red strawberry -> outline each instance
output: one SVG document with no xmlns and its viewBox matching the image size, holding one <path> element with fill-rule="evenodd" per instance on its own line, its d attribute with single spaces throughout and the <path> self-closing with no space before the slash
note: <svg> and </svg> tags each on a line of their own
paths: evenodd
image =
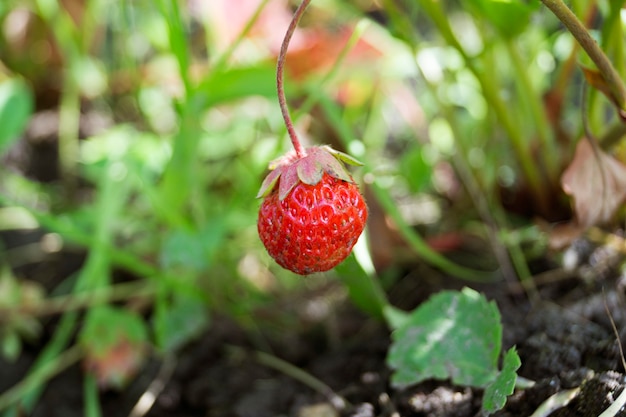
<svg viewBox="0 0 626 417">
<path fill-rule="evenodd" d="M 357 185 L 340 160 L 352 164 L 359 164 L 356 160 L 327 146 L 308 148 L 304 157 L 298 159 L 293 153 L 270 165 L 272 171 L 265 179 L 257 197 L 265 197 L 259 211 L 258 226 L 259 235 L 269 254 L 283 267 L 301 275 L 326 271 L 336 266 L 348 256 L 364 228 L 368 213 L 367 207 Z"/>
</svg>

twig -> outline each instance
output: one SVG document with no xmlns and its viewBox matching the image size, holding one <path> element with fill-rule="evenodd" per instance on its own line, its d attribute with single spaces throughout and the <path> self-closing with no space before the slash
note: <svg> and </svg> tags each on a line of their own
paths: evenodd
<svg viewBox="0 0 626 417">
<path fill-rule="evenodd" d="M 67 350 L 60 355 L 53 361 L 47 364 L 31 374 L 3 393 L 0 397 L 0 410 L 5 409 L 11 405 L 21 400 L 24 394 L 34 388 L 41 385 L 45 381 L 50 379 L 75 363 L 83 356 L 83 351 L 77 344 L 75 346 Z"/>
<path fill-rule="evenodd" d="M 535 411 L 530 417 L 546 417 L 556 410 L 560 408 L 564 407 L 573 399 L 578 395 L 580 391 L 580 387 L 578 387 L 573 389 L 562 391 L 556 393 L 544 401 Z"/>
<path fill-rule="evenodd" d="M 618 143 L 626 134 L 626 124 L 622 123 L 617 123 L 609 128 L 598 140 L 601 147 L 605 150 L 610 149 Z"/>
<path fill-rule="evenodd" d="M 156 292 L 156 287 L 149 282 L 129 282 L 102 288 L 87 292 L 82 292 L 59 296 L 47 299 L 36 304 L 15 308 L 0 307 L 0 317 L 6 317 L 10 314 L 20 314 L 30 316 L 45 316 L 59 314 L 70 311 L 80 310 L 98 305 L 138 298 L 148 298 L 153 297 Z"/>
<path fill-rule="evenodd" d="M 157 398 L 163 390 L 173 374 L 174 370 L 175 370 L 177 361 L 173 356 L 166 356 L 164 359 L 158 374 L 141 397 L 139 399 L 134 407 L 130 412 L 129 417 L 141 417 L 147 414 L 153 406 Z"/>
<path fill-rule="evenodd" d="M 605 411 L 601 413 L 598 417 L 612 417 L 617 415 L 618 413 L 626 403 L 626 388 L 624 388 L 618 397 Z M 619 333 L 616 326 L 612 315 L 609 309 L 607 301 L 605 295 L 604 300 L 604 305 L 608 316 L 619 347 L 622 364 L 622 366 L 626 371 L 626 361 L 624 357 L 624 352 Z"/>
<path fill-rule="evenodd" d="M 535 285 L 539 287 L 543 285 L 551 284 L 559 282 L 570 279 L 576 278 L 579 274 L 579 270 L 573 270 L 571 271 L 564 268 L 557 268 L 545 271 L 532 276 L 532 281 Z M 518 283 L 514 283 L 509 285 L 510 291 L 516 293 L 524 291 L 524 286 Z"/>
<path fill-rule="evenodd" d="M 614 320 L 609 308 L 607 300 L 606 295 L 603 287 L 604 305 L 605 309 L 610 322 L 619 347 L 620 355 L 621 360 L 623 369 L 626 370 L 626 360 L 624 356 L 624 352 L 619 332 L 618 331 Z"/>
<path fill-rule="evenodd" d="M 349 406 L 349 402 L 338 394 L 333 391 L 329 386 L 309 373 L 275 356 L 262 352 L 256 352 L 255 356 L 258 362 L 263 365 L 267 366 L 279 371 L 288 376 L 296 380 L 325 396 L 332 405 L 338 410 L 342 410 Z"/>
<path fill-rule="evenodd" d="M 604 80 L 607 84 L 610 90 L 613 99 L 622 117 L 626 114 L 626 88 L 623 83 L 620 76 L 606 55 L 597 43 L 591 36 L 583 24 L 562 0 L 542 0 L 543 4 L 551 10 L 554 14 L 565 26 L 583 48 L 597 67 Z"/>
<path fill-rule="evenodd" d="M 598 417 L 615 417 L 625 404 L 626 406 L 626 386 L 620 394 L 617 399 L 614 400 L 612 404 L 601 413 Z M 622 366 L 626 371 L 626 361 L 624 357 L 624 352 L 619 333 L 616 326 L 608 305 L 606 295 L 603 288 L 604 302 L 604 306 L 609 319 L 619 347 Z"/>
<path fill-rule="evenodd" d="M 613 417 L 617 415 L 620 411 L 626 404 L 626 388 L 624 388 L 616 400 L 606 409 L 597 417 Z"/>
</svg>

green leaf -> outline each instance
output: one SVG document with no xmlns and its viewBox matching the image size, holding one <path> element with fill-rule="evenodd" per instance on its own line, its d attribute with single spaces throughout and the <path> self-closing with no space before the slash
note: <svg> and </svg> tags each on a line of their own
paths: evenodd
<svg viewBox="0 0 626 417">
<path fill-rule="evenodd" d="M 199 90 L 206 93 L 208 100 L 205 104 L 211 106 L 252 96 L 259 96 L 273 99 L 276 97 L 275 76 L 275 69 L 273 65 L 261 65 L 257 66 L 230 69 L 227 71 L 212 74 L 200 85 Z"/>
<path fill-rule="evenodd" d="M 0 338 L 0 342 L 2 349 L 2 356 L 10 362 L 15 362 L 18 358 L 21 352 L 22 348 L 22 343 L 19 334 L 15 331 L 11 329 L 5 329 L 4 334 Z"/>
<path fill-rule="evenodd" d="M 97 356 L 105 354 L 117 345 L 121 340 L 125 340 L 133 344 L 140 344 L 147 341 L 147 330 L 144 322 L 142 318 L 136 314 L 128 310 L 106 306 L 100 306 L 90 310 L 87 316 L 85 324 L 80 335 L 80 342 L 88 351 Z"/>
<path fill-rule="evenodd" d="M 27 122 L 33 111 L 33 99 L 31 91 L 25 82 L 15 79 L 11 79 L 0 84 L 0 156 L 16 141 L 23 132 L 26 126 Z"/>
<path fill-rule="evenodd" d="M 503 408 L 506 402 L 506 398 L 513 393 L 515 386 L 517 377 L 516 372 L 521 365 L 521 361 L 516 351 L 515 346 L 507 351 L 503 361 L 503 369 L 493 382 L 488 385 L 485 390 L 482 403 L 482 410 L 490 414 L 495 412 Z"/>
<path fill-rule="evenodd" d="M 176 294 L 174 300 L 157 310 L 156 321 L 154 323 L 159 347 L 166 352 L 171 352 L 179 348 L 194 338 L 208 326 L 209 322 L 209 318 L 205 302 L 199 298 L 181 292 Z"/>
<path fill-rule="evenodd" d="M 364 164 L 360 161 L 348 154 L 338 151 L 334 149 L 329 146 L 323 146 L 322 148 L 326 149 L 329 152 L 335 157 L 341 161 L 350 165 L 357 166 L 363 166 Z"/>
<path fill-rule="evenodd" d="M 468 8 L 474 11 L 475 15 L 490 22 L 500 34 L 507 38 L 513 37 L 523 32 L 530 24 L 530 18 L 533 12 L 539 8 L 540 3 L 534 0 L 527 2 L 519 0 L 466 0 L 465 3 Z"/>
<path fill-rule="evenodd" d="M 426 191 L 431 183 L 433 167 L 424 158 L 422 149 L 416 147 L 403 155 L 400 161 L 400 166 L 404 179 L 405 177 L 411 191 L 417 193 Z"/>
<path fill-rule="evenodd" d="M 148 334 L 146 326 L 142 318 L 134 312 L 117 307 L 99 306 L 91 309 L 87 315 L 85 323 L 79 336 L 79 341 L 85 352 L 84 367 L 97 379 L 99 386 L 121 388 L 127 384 L 131 377 L 136 374 L 144 361 L 147 353 Z"/>
<path fill-rule="evenodd" d="M 163 267 L 167 269 L 174 268 L 181 268 L 186 271 L 199 272 L 206 270 L 211 264 L 215 253 L 222 243 L 224 238 L 224 230 L 222 218 L 216 218 L 200 230 L 189 231 L 184 229 L 179 229 L 172 231 L 166 239 L 161 250 L 160 258 L 160 262 Z"/>
<path fill-rule="evenodd" d="M 500 353 L 502 331 L 498 309 L 494 302 L 487 301 L 484 296 L 466 287 L 462 292 L 445 291 L 435 295 L 411 313 L 405 323 L 392 334 L 393 342 L 387 358 L 388 365 L 393 369 L 392 384 L 396 387 L 405 387 L 430 378 L 441 379 L 451 379 L 454 384 L 483 387 L 490 383 L 497 375 L 497 361 Z"/>
<path fill-rule="evenodd" d="M 274 189 L 282 173 L 283 167 L 277 167 L 268 174 L 264 180 L 257 194 L 256 198 L 260 198 L 268 196 Z"/>
</svg>

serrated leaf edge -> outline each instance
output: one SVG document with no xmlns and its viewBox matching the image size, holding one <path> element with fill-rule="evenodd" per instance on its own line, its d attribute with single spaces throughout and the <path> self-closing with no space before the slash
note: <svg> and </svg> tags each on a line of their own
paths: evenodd
<svg viewBox="0 0 626 417">
<path fill-rule="evenodd" d="M 494 380 L 490 384 L 486 386 L 481 407 L 483 411 L 489 415 L 503 408 L 506 403 L 506 399 L 515 391 L 515 383 L 517 379 L 517 371 L 521 365 L 521 361 L 514 345 L 504 355 L 502 369 Z M 507 377 L 514 377 L 514 381 L 507 381 Z M 498 388 L 504 391 L 498 393 Z M 500 383 L 499 387 L 495 386 Z"/>
</svg>

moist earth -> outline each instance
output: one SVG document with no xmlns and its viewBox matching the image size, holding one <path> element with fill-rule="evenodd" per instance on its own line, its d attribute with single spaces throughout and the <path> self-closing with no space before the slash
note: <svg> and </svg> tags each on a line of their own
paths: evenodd
<svg viewBox="0 0 626 417">
<path fill-rule="evenodd" d="M 101 393 L 102 414 L 108 417 L 127 416 L 176 417 L 181 416 L 260 417 L 271 416 L 324 417 L 341 416 L 364 417 L 410 416 L 467 417 L 480 415 L 481 390 L 451 385 L 448 381 L 430 380 L 403 390 L 395 390 L 389 385 L 390 372 L 384 361 L 391 341 L 386 326 L 355 310 L 345 298 L 340 297 L 324 317 L 303 319 L 287 331 L 270 330 L 279 326 L 260 326 L 256 329 L 245 328 L 228 317 L 212 317 L 210 328 L 172 357 L 164 358 L 154 353 L 142 370 L 124 390 Z M 599 416 L 625 388 L 624 369 L 618 341 L 610 321 L 612 316 L 622 344 L 626 341 L 626 310 L 623 303 L 626 281 L 612 265 L 595 268 L 587 258 L 574 273 L 553 273 L 559 266 L 547 263 L 535 268 L 538 293 L 533 303 L 519 286 L 505 281 L 487 285 L 475 285 L 443 276 L 421 264 L 396 266 L 395 283 L 388 291 L 391 303 L 407 311 L 414 308 L 438 291 L 472 286 L 498 304 L 503 324 L 503 348 L 517 347 L 522 363 L 519 373 L 527 387 L 516 391 L 497 416 L 531 417 L 550 396 L 576 393 L 570 402 L 540 415 L 582 417 Z M 33 417 L 71 417 L 84 415 L 82 391 L 84 373 L 80 366 L 72 366 L 47 384 Z M 38 282 L 49 291 L 78 270 L 86 255 L 78 250 L 65 250 L 15 267 L 15 275 Z M 5 392 L 21 380 L 57 328 L 58 318 L 45 318 L 42 338 L 25 345 L 22 354 L 15 362 L 0 361 L 0 392 Z M 11 156 L 8 162 L 29 176 L 41 181 L 53 180 L 57 175 L 50 170 L 57 158 L 53 145 L 39 149 L 24 149 Z M 305 317 L 301 309 L 316 298 L 336 300 L 342 291 L 339 284 L 332 284 L 321 292 L 299 294 L 290 300 L 277 300 L 278 312 L 260 311 L 254 321 L 269 324 L 277 317 Z M 329 391 L 314 390 L 259 357 L 259 350 L 283 360 L 329 386 Z M 27 248 L 42 238 L 44 231 L 5 230 L 0 233 L 0 245 L 4 250 Z M 163 384 L 150 407 L 130 414 L 140 397 L 155 386 L 155 380 Z M 118 281 L 134 279 L 120 270 L 114 275 Z M 51 161 L 49 165 L 34 163 L 36 158 Z M 490 256 L 476 252 L 474 258 Z M 340 396 L 347 404 L 338 402 Z"/>
<path fill-rule="evenodd" d="M 376 321 L 355 310 L 347 299 L 334 304 L 331 312 L 323 318 L 309 321 L 290 332 L 277 332 L 246 329 L 228 317 L 213 317 L 211 326 L 200 336 L 172 357 L 164 358 L 154 354 L 140 373 L 124 390 L 103 392 L 101 399 L 104 416 L 128 416 L 142 394 L 158 379 L 164 384 L 150 409 L 138 414 L 154 417 L 177 416 L 221 416 L 244 417 L 287 416 L 309 417 L 338 416 L 368 417 L 381 416 L 432 416 L 467 417 L 480 415 L 481 390 L 451 385 L 448 381 L 430 380 L 403 390 L 394 390 L 389 383 L 390 372 L 384 361 L 391 339 L 384 323 Z M 624 342 L 625 319 L 623 285 L 617 276 L 589 282 L 574 275 L 539 288 L 539 301 L 531 303 L 528 297 L 504 283 L 473 286 L 498 304 L 504 328 L 504 349 L 516 345 L 522 361 L 518 374 L 533 386 L 517 390 L 497 416 L 520 417 L 533 415 L 545 400 L 558 393 L 577 392 L 569 402 L 562 401 L 550 416 L 597 417 L 617 398 L 625 386 L 620 348 L 611 325 L 609 311 Z M 67 417 L 83 415 L 82 384 L 83 370 L 75 365 L 53 379 L 44 391 L 34 416 Z M 460 289 L 469 283 L 446 278 L 423 279 L 412 273 L 404 273 L 389 292 L 392 303 L 406 309 L 413 308 L 438 291 L 445 289 Z M 37 264 L 23 267 L 18 272 L 39 279 L 47 288 L 72 273 L 82 262 L 83 254 L 62 252 Z M 45 322 L 45 337 L 37 343 L 28 345 L 16 363 L 0 362 L 0 390 L 5 391 L 21 379 L 58 323 L 52 318 Z M 328 392 L 316 391 L 258 357 L 259 350 L 281 359 L 313 376 L 331 388 Z M 11 231 L 2 234 L 5 247 L 16 247 L 38 239 L 42 233 Z M 307 303 L 301 300 L 282 303 L 283 312 L 301 316 L 300 306 Z M 331 293 L 342 289 L 332 284 L 324 290 Z M 259 317 L 272 317 L 266 312 L 259 312 Z M 346 404 L 337 404 L 338 397 L 346 400 Z M 173 370 L 164 374 L 164 366 Z"/>
</svg>

